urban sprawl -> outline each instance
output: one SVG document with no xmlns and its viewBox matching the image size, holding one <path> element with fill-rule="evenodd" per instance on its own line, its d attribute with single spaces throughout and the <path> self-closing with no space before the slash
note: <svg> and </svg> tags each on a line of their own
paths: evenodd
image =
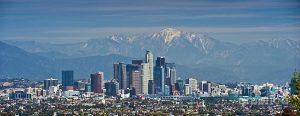
<svg viewBox="0 0 300 116">
<path fill-rule="evenodd" d="M 101 115 L 105 116 L 116 115 L 210 115 L 274 115 L 283 112 L 284 108 L 289 106 L 288 102 L 286 98 L 293 93 L 289 84 L 281 85 L 276 85 L 271 83 L 267 83 L 259 85 L 245 82 L 226 84 L 218 83 L 202 80 L 198 80 L 193 78 L 181 79 L 176 77 L 176 67 L 175 63 L 168 63 L 164 57 L 157 57 L 154 63 L 152 51 L 146 51 L 145 60 L 132 60 L 132 64 L 127 64 L 123 62 L 117 62 L 113 64 L 113 80 L 104 80 L 104 72 L 98 72 L 91 74 L 89 79 L 74 80 L 74 71 L 70 70 L 63 70 L 62 73 L 61 81 L 54 77 L 40 81 L 33 81 L 25 79 L 2 79 L 0 83 L 0 103 L 0 115 Z"/>
</svg>

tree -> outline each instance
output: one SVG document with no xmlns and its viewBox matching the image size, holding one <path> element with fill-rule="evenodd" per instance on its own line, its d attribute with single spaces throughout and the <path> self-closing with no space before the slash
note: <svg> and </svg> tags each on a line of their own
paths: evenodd
<svg viewBox="0 0 300 116">
<path fill-rule="evenodd" d="M 284 108 L 284 112 L 280 115 L 283 116 L 296 116 L 296 115 L 292 110 L 292 108 L 291 110 L 288 106 L 287 108 Z"/>
<path fill-rule="evenodd" d="M 291 95 L 288 99 L 289 102 L 292 106 L 294 108 L 298 111 L 300 110 L 300 72 L 299 74 L 296 70 L 293 75 L 293 77 L 291 83 Z"/>
</svg>

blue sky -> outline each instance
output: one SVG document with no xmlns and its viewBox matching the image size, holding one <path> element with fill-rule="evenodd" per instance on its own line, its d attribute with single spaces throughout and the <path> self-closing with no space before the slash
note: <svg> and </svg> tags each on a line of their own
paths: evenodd
<svg viewBox="0 0 300 116">
<path fill-rule="evenodd" d="M 211 1 L 189 0 L 153 0 L 149 1 L 137 0 L 82 0 L 80 1 L 74 0 L 0 0 L 0 40 L 33 40 L 51 42 L 74 42 L 81 41 L 93 38 L 98 38 L 117 33 L 150 33 L 157 32 L 164 28 L 171 27 L 182 31 L 197 32 L 205 34 L 219 40 L 240 43 L 261 40 L 278 39 L 300 39 L 300 2 L 296 0 L 262 0 L 240 1 Z"/>
</svg>

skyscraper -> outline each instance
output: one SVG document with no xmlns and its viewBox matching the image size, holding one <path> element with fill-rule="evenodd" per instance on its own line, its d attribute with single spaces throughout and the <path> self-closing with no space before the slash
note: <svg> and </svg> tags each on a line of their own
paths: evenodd
<svg viewBox="0 0 300 116">
<path fill-rule="evenodd" d="M 119 67 L 119 63 L 114 63 L 113 66 L 113 78 L 118 81 L 118 77 L 119 69 L 118 71 Z"/>
<path fill-rule="evenodd" d="M 188 78 L 187 80 L 186 78 L 186 84 L 189 84 L 190 88 L 190 92 L 196 91 L 198 88 L 198 84 L 196 79 L 192 78 Z"/>
<path fill-rule="evenodd" d="M 113 65 L 114 71 L 114 79 L 118 81 L 120 89 L 126 89 L 128 87 L 128 83 L 126 69 L 126 64 L 122 62 L 118 63 L 114 63 Z"/>
<path fill-rule="evenodd" d="M 204 92 L 204 85 L 207 84 L 207 81 L 200 81 L 198 85 L 199 90 L 202 92 Z"/>
<path fill-rule="evenodd" d="M 64 90 L 73 90 L 74 77 L 73 73 L 75 73 L 71 70 L 65 70 L 63 71 L 62 72 L 62 85 Z"/>
<path fill-rule="evenodd" d="M 150 80 L 151 80 L 150 76 L 149 63 L 142 63 L 141 75 L 142 83 L 142 93 L 144 94 L 148 94 L 149 79 Z"/>
<path fill-rule="evenodd" d="M 132 72 L 132 82 L 131 82 L 132 84 L 132 88 L 134 88 L 136 94 L 142 94 L 142 83 L 140 82 L 142 82 L 141 78 L 140 71 L 136 70 Z"/>
<path fill-rule="evenodd" d="M 130 88 L 132 85 L 133 80 L 132 82 L 133 74 L 135 71 L 140 71 L 142 67 L 141 65 L 135 64 L 126 64 L 126 68 L 127 80 L 127 88 Z"/>
<path fill-rule="evenodd" d="M 91 88 L 92 92 L 97 93 L 103 93 L 103 82 L 104 76 L 103 72 L 98 72 L 94 74 L 91 74 Z"/>
<path fill-rule="evenodd" d="M 190 85 L 189 84 L 185 84 L 184 87 L 184 94 L 186 95 L 190 95 L 191 94 Z"/>
<path fill-rule="evenodd" d="M 105 94 L 109 96 L 117 96 L 119 89 L 119 83 L 114 79 L 109 82 L 106 82 L 105 85 L 106 93 Z"/>
<path fill-rule="evenodd" d="M 149 80 L 148 83 L 148 94 L 154 94 L 154 81 L 153 80 Z"/>
<path fill-rule="evenodd" d="M 161 66 L 165 67 L 165 58 L 163 57 L 157 57 L 156 63 L 155 67 L 156 66 L 160 67 Z"/>
<path fill-rule="evenodd" d="M 176 80 L 176 82 L 175 86 L 176 90 L 180 92 L 181 94 L 183 92 L 184 88 L 184 81 L 182 80 Z"/>
<path fill-rule="evenodd" d="M 203 91 L 209 93 L 211 93 L 211 82 L 205 82 L 207 83 L 203 83 Z"/>
<path fill-rule="evenodd" d="M 146 53 L 145 58 L 145 62 L 148 63 L 149 63 L 149 68 L 150 76 L 150 80 L 153 80 L 153 69 L 154 71 L 153 66 L 154 68 L 153 63 L 153 55 L 151 51 L 149 50 L 147 50 Z"/>
<path fill-rule="evenodd" d="M 175 80 L 176 82 L 176 68 L 175 63 L 165 63 L 165 84 L 170 86 L 176 83 Z"/>
<path fill-rule="evenodd" d="M 164 94 L 164 90 L 166 89 L 164 89 L 165 85 L 164 79 L 165 79 L 164 75 L 165 75 L 164 71 L 164 67 L 162 66 L 155 66 L 154 71 L 154 88 L 155 94 L 163 95 Z"/>
<path fill-rule="evenodd" d="M 58 84 L 58 80 L 56 79 L 49 78 L 51 79 L 45 79 L 44 82 L 44 88 L 45 90 L 49 90 L 49 87 L 52 86 L 57 86 Z"/>
</svg>

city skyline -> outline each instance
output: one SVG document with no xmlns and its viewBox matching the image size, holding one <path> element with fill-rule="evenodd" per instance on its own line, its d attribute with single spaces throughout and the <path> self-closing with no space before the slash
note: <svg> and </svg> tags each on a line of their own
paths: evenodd
<svg viewBox="0 0 300 116">
<path fill-rule="evenodd" d="M 146 50 L 144 60 L 132 59 L 131 63 L 119 62 L 115 62 L 111 64 L 113 66 L 114 78 L 108 80 L 104 80 L 104 72 L 98 72 L 90 74 L 90 79 L 87 78 L 78 80 L 74 80 L 74 70 L 62 70 L 61 83 L 59 84 L 57 79 L 52 78 L 41 81 L 37 81 L 21 79 L 1 79 L 0 98 L 3 102 L 9 102 L 11 105 L 4 108 L 1 113 L 18 114 L 44 114 L 45 111 L 34 111 L 30 108 L 23 108 L 24 104 L 14 103 L 21 101 L 32 101 L 33 103 L 29 102 L 30 105 L 58 107 L 56 106 L 70 106 L 66 108 L 55 108 L 49 113 L 54 115 L 59 114 L 71 114 L 75 115 L 82 114 L 94 114 L 94 111 L 99 111 L 103 114 L 123 114 L 123 112 L 131 115 L 144 113 L 134 109 L 145 109 L 145 105 L 148 113 L 153 111 L 148 110 L 163 111 L 161 114 L 177 114 L 181 115 L 186 114 L 222 114 L 226 113 L 233 114 L 243 114 L 247 115 L 254 114 L 278 114 L 285 113 L 287 108 L 291 108 L 295 109 L 298 107 L 288 104 L 292 102 L 284 98 L 293 99 L 297 99 L 300 91 L 296 81 L 299 81 L 300 75 L 295 69 L 289 83 L 283 84 L 276 84 L 265 82 L 261 84 L 252 84 L 248 82 L 222 83 L 213 82 L 213 81 L 195 79 L 191 77 L 187 77 L 184 79 L 180 79 L 175 76 L 177 71 L 175 62 L 169 62 L 167 58 L 160 56 L 156 58 L 154 67 L 149 65 L 154 63 L 151 50 Z M 11 106 L 20 107 L 24 112 L 15 111 L 11 113 Z M 113 109 L 130 109 L 134 111 L 124 111 L 121 113 Z M 76 110 L 71 112 L 63 111 L 74 108 L 79 108 L 81 111 Z M 154 102 L 162 103 L 157 106 L 152 106 Z M 150 70 L 153 70 L 153 78 L 150 78 Z M 163 107 L 167 107 L 168 110 L 164 111 Z M 83 110 L 84 109 L 93 109 L 93 111 Z M 290 109 L 292 113 L 298 111 Z M 133 105 L 123 105 L 125 104 L 135 104 Z M 113 107 L 107 107 L 108 104 Z M 177 109 L 186 109 L 181 111 Z"/>
<path fill-rule="evenodd" d="M 249 1 L 197 0 L 153 0 L 149 1 L 135 0 L 90 0 L 86 1 L 78 0 L 25 0 L 0 0 L 0 115 L 31 116 L 47 115 L 106 116 L 201 116 L 263 115 L 290 116 L 300 115 L 300 0 L 253 0 Z"/>
</svg>

